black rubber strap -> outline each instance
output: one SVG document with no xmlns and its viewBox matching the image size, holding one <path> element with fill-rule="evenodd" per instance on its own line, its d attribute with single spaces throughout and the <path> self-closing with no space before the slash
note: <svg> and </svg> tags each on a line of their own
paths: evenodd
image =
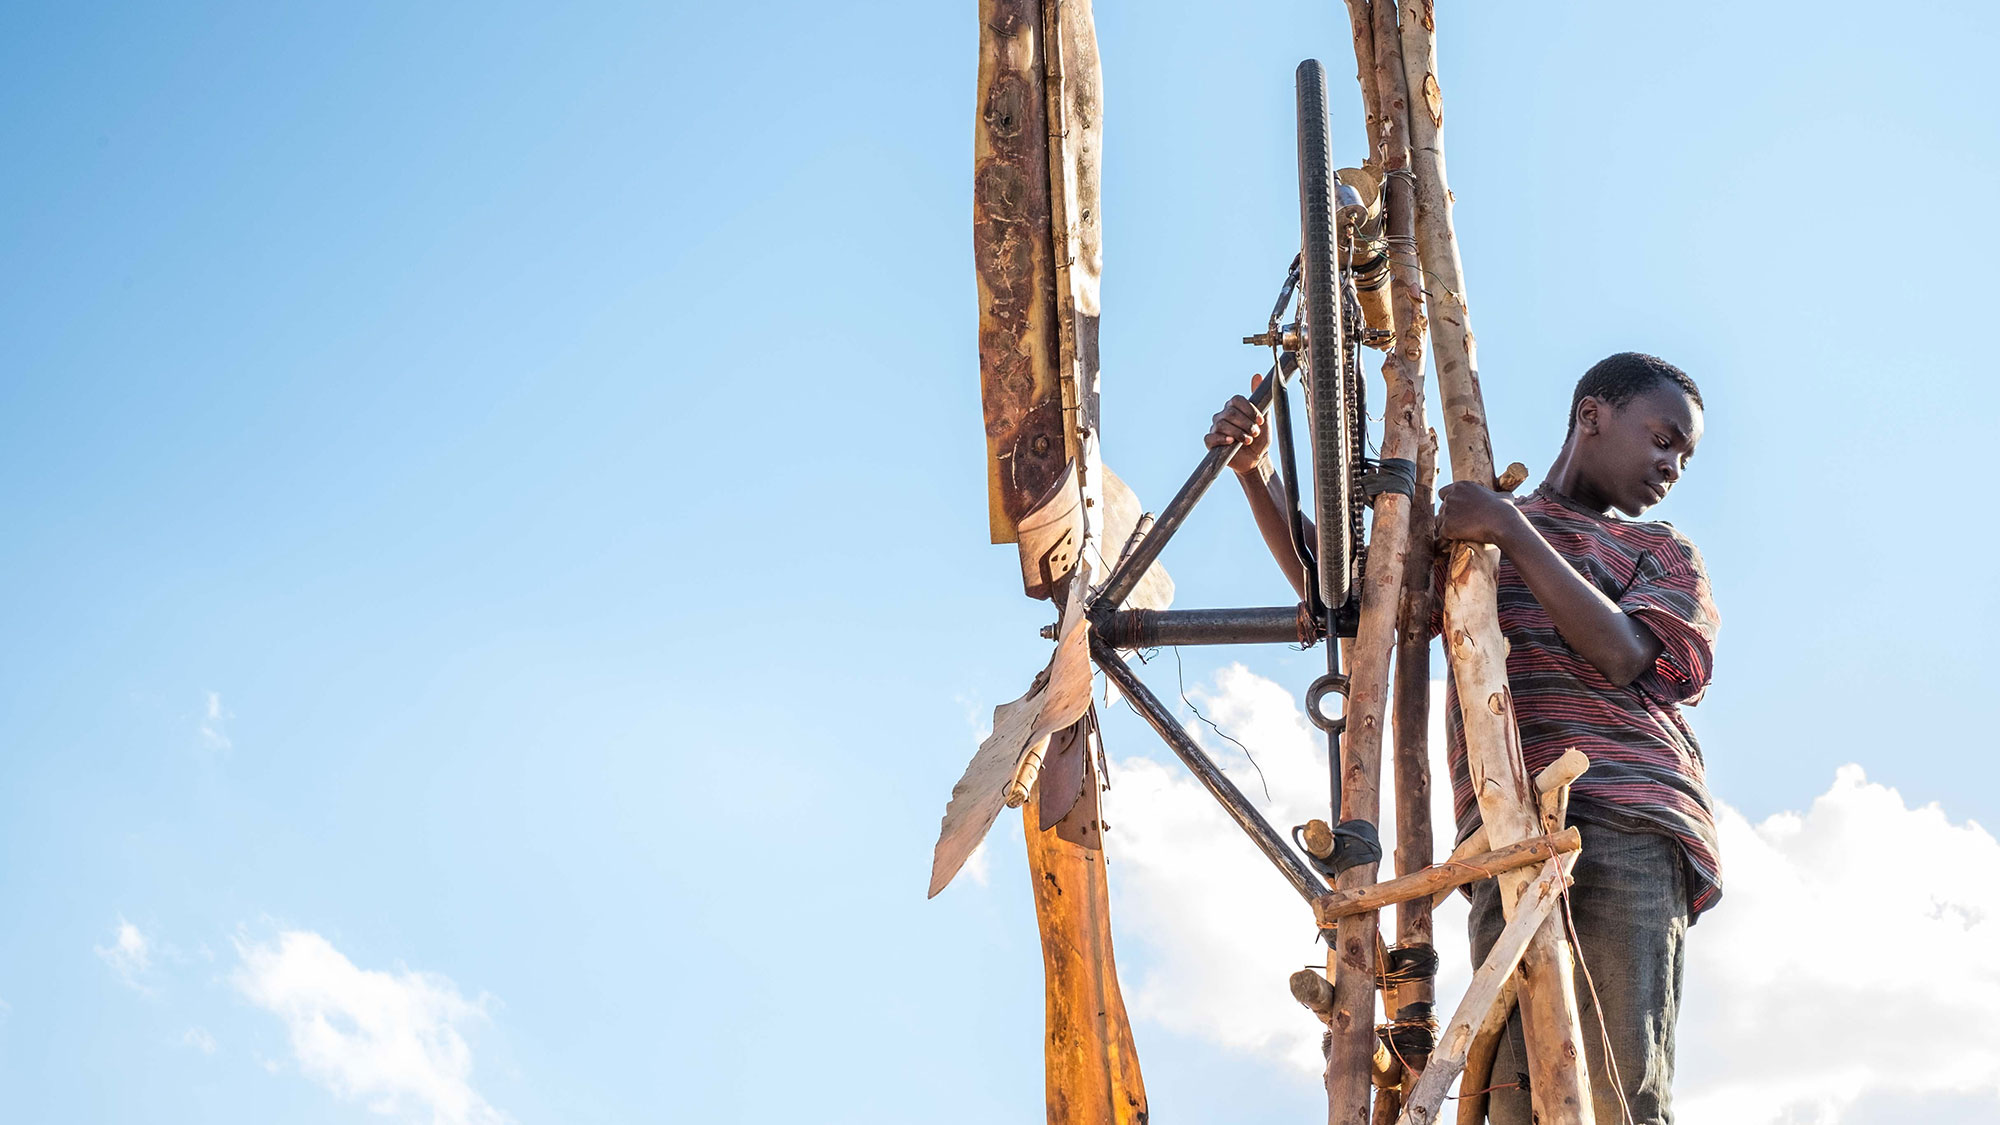
<svg viewBox="0 0 2000 1125">
<path fill-rule="evenodd" d="M 1384 857 L 1376 827 L 1373 823 L 1362 820 L 1348 820 L 1332 828 L 1334 847 L 1329 863 L 1335 874 L 1359 865 L 1378 862 Z"/>
<path fill-rule="evenodd" d="M 1370 501 L 1387 491 L 1414 497 L 1416 489 L 1416 466 L 1414 461 L 1402 458 L 1383 458 L 1367 462 L 1368 471 L 1363 474 L 1360 481 L 1365 497 Z"/>
</svg>

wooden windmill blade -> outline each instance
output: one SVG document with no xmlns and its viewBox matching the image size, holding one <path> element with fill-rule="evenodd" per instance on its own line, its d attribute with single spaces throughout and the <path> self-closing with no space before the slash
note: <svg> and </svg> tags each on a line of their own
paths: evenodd
<svg viewBox="0 0 2000 1125">
<path fill-rule="evenodd" d="M 1147 1120 L 1147 1103 L 1113 959 L 1093 745 L 1088 605 L 1092 582 L 1104 578 L 1139 521 L 1137 500 L 1102 468 L 1098 445 L 1099 71 L 1090 0 L 979 0 L 980 46 L 974 171 L 973 240 L 978 291 L 980 376 L 987 448 L 989 520 L 993 543 L 1018 543 L 1025 592 L 1060 604 L 1056 653 L 1022 698 L 996 709 L 994 727 L 951 796 L 934 858 L 931 894 L 950 881 L 1004 806 L 1021 806 L 1045 961 L 1047 1114 L 1052 1124 L 1137 1125 Z M 1162 570 L 1139 582 L 1128 603 L 1163 606 L 1172 589 Z"/>
</svg>

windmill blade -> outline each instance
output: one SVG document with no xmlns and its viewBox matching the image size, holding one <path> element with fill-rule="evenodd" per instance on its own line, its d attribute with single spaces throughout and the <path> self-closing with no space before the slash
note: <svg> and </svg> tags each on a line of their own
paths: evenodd
<svg viewBox="0 0 2000 1125">
<path fill-rule="evenodd" d="M 1122 559 L 1150 527 L 1151 521 L 1135 493 L 1108 465 L 1103 468 L 1105 507 L 1103 545 L 1105 550 L 1119 549 L 1118 559 Z M 1164 565 L 1157 560 L 1151 564 L 1119 608 L 1163 610 L 1171 606 L 1174 594 L 1174 584 Z"/>
<path fill-rule="evenodd" d="M 1051 599 L 1084 549 L 1085 533 L 1082 493 L 1077 483 L 1076 465 L 1073 461 L 1045 496 L 1014 525 L 1024 590 L 1031 598 Z M 1100 550 L 1118 548 L 1121 559 L 1150 525 L 1138 496 L 1108 465 L 1102 471 L 1104 508 L 1099 536 Z M 1174 584 L 1162 562 L 1153 562 L 1120 608 L 1165 609 L 1172 605 Z M 1110 567 L 1099 566 L 1100 573 L 1108 575 Z"/>
<path fill-rule="evenodd" d="M 1094 743 L 1098 738 L 1096 707 L 1092 705 L 1078 721 L 1052 737 L 1040 776 L 1038 799 L 1035 806 L 1039 814 L 1038 827 L 1042 832 L 1054 828 L 1076 809 L 1088 786 Z"/>
<path fill-rule="evenodd" d="M 1057 650 L 1025 696 L 995 708 L 993 731 L 981 744 L 952 793 L 941 826 L 928 895 L 932 898 L 948 884 L 986 835 L 1002 806 L 1018 805 L 1032 789 L 1052 736 L 1078 722 L 1090 708 L 1093 672 L 1089 652 L 1088 622 L 1084 613 L 1091 569 L 1088 561 L 1079 561 L 1071 577 Z"/>
</svg>

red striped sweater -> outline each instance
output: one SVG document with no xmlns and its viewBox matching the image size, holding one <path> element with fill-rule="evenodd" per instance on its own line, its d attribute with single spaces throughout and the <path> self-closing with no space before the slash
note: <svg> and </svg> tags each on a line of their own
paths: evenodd
<svg viewBox="0 0 2000 1125">
<path fill-rule="evenodd" d="M 1696 704 L 1709 684 L 1719 618 L 1700 554 L 1689 540 L 1669 524 L 1606 518 L 1542 489 L 1515 502 L 1552 547 L 1588 581 L 1656 634 L 1664 646 L 1655 666 L 1626 688 L 1616 687 L 1566 643 L 1517 571 L 1504 557 L 1498 572 L 1499 620 L 1511 647 L 1507 666 L 1526 766 L 1531 777 L 1574 745 L 1590 757 L 1590 768 L 1572 789 L 1571 820 L 1673 836 L 1682 844 L 1692 917 L 1720 899 L 1721 875 L 1715 826 L 1699 744 L 1681 713 L 1681 704 Z M 1464 733 L 1454 686 L 1448 689 L 1448 753 L 1459 839 L 1464 839 L 1480 821 L 1466 766 Z"/>
</svg>

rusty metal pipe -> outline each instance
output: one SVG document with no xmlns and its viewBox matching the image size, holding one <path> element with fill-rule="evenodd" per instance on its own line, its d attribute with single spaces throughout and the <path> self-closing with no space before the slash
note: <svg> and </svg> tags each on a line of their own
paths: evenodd
<svg viewBox="0 0 2000 1125">
<path fill-rule="evenodd" d="M 1157 518 L 1151 531 L 1132 548 L 1114 569 L 1092 601 L 1093 614 L 1099 606 L 1113 611 L 1124 602 L 1208 489 L 1222 474 L 1229 458 L 1236 452 L 1237 446 L 1225 445 L 1210 449 L 1194 472 Z M 1261 412 L 1268 407 L 1273 389 L 1279 383 L 1280 369 L 1275 365 L 1250 397 L 1251 404 Z"/>
<path fill-rule="evenodd" d="M 1317 625 L 1304 606 L 1176 610 L 1121 610 L 1101 615 L 1093 623 L 1097 635 L 1117 649 L 1140 649 L 1166 646 L 1276 643 L 1310 645 L 1317 640 Z"/>
</svg>

